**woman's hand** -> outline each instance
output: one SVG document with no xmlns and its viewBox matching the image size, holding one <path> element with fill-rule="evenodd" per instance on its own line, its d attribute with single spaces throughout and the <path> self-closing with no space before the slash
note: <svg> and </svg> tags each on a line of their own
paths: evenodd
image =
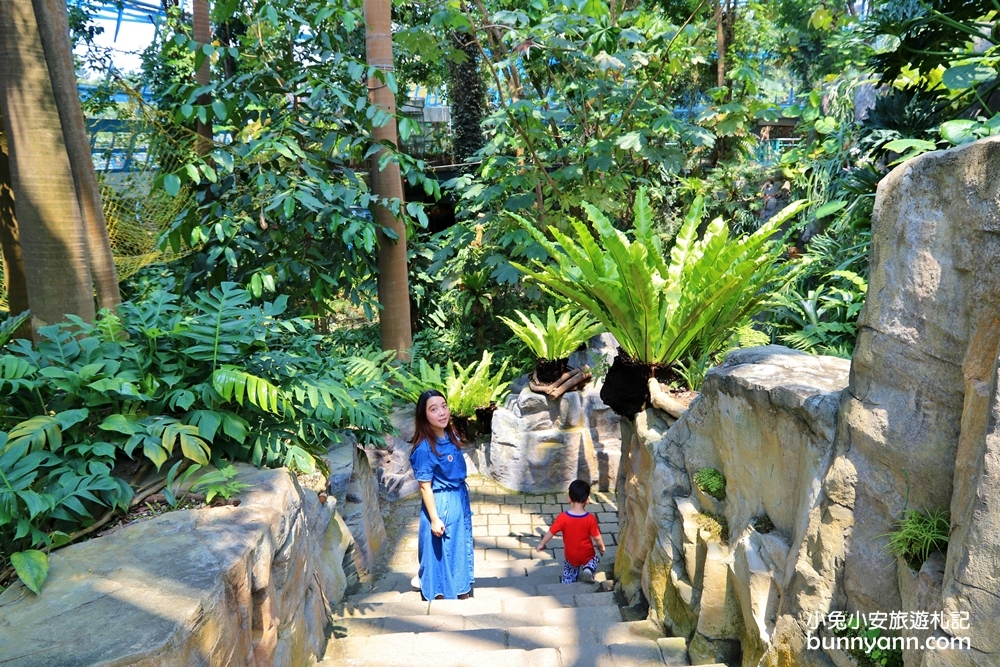
<svg viewBox="0 0 1000 667">
<path fill-rule="evenodd" d="M 439 518 L 432 520 L 430 525 L 432 534 L 436 537 L 442 537 L 445 532 L 445 525 L 442 520 Z"/>
</svg>

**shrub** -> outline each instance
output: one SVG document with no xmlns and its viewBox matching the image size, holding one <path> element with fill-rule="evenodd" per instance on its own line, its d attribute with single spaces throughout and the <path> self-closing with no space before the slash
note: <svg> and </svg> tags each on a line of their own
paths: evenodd
<svg viewBox="0 0 1000 667">
<path fill-rule="evenodd" d="M 654 231 L 652 216 L 644 189 L 639 190 L 634 211 L 634 240 L 630 241 L 593 205 L 582 203 L 597 235 L 582 221 L 570 220 L 571 234 L 564 234 L 554 225 L 546 229 L 552 240 L 525 219 L 514 216 L 553 259 L 552 265 L 536 261 L 534 270 L 516 263 L 512 264 L 552 292 L 587 309 L 617 340 L 630 359 L 647 364 L 668 365 L 684 357 L 693 347 L 710 351 L 718 350 L 731 330 L 759 310 L 766 293 L 763 288 L 777 276 L 776 264 L 783 248 L 769 239 L 806 204 L 803 200 L 793 203 L 748 237 L 730 238 L 726 224 L 720 217 L 709 223 L 701 240 L 695 238 L 702 219 L 703 198 L 696 198 L 677 235 L 667 264 L 660 238 Z"/>
<path fill-rule="evenodd" d="M 888 533 L 888 549 L 892 553 L 903 558 L 912 569 L 919 570 L 930 554 L 936 551 L 945 552 L 948 542 L 950 530 L 950 519 L 947 511 L 908 510 L 904 513 L 897 530 Z"/>
<path fill-rule="evenodd" d="M 446 363 L 447 371 L 443 373 L 442 367 L 438 364 L 432 366 L 422 359 L 418 361 L 416 373 L 403 371 L 397 373 L 397 379 L 403 387 L 396 393 L 407 401 L 416 403 L 421 393 L 428 389 L 436 389 L 446 397 L 449 409 L 453 417 L 471 418 L 475 413 L 476 408 L 486 407 L 498 401 L 511 382 L 502 380 L 508 365 L 506 359 L 495 374 L 490 373 L 492 355 L 485 350 L 480 361 L 464 366 L 453 361 Z"/>
<path fill-rule="evenodd" d="M 193 300 L 179 305 L 176 296 L 158 290 L 142 303 L 121 303 L 117 315 L 106 312 L 95 326 L 74 317 L 68 324 L 41 327 L 36 344 L 17 339 L 0 351 L 0 479 L 0 548 L 25 584 L 37 593 L 47 572 L 46 550 L 73 541 L 104 515 L 128 508 L 134 492 L 120 471 L 133 458 L 159 469 L 171 459 L 187 459 L 201 466 L 233 460 L 311 471 L 315 455 L 350 429 L 361 441 L 376 444 L 392 429 L 388 416 L 390 396 L 383 383 L 361 374 L 346 374 L 338 361 L 317 351 L 318 339 L 303 320 L 281 320 L 286 299 L 251 307 L 249 292 L 229 282 L 208 292 L 198 292 Z M 230 492 L 235 487 L 216 479 L 222 487 L 216 493 Z"/>
<path fill-rule="evenodd" d="M 723 474 L 719 471 L 713 468 L 703 468 L 694 475 L 694 481 L 700 490 L 720 501 L 725 499 L 726 484 L 726 480 Z"/>
<path fill-rule="evenodd" d="M 593 320 L 587 312 L 579 312 L 573 313 L 569 310 L 562 310 L 557 318 L 553 308 L 549 307 L 547 313 L 547 320 L 544 324 L 536 315 L 527 316 L 519 310 L 514 313 L 522 320 L 523 324 L 519 324 L 506 317 L 499 317 L 513 332 L 539 359 L 554 361 L 567 357 L 582 344 L 587 342 L 592 336 L 602 331 L 602 326 Z"/>
</svg>

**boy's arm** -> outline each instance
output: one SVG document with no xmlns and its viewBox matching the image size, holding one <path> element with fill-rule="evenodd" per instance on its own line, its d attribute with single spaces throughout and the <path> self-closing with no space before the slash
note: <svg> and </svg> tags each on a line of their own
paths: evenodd
<svg viewBox="0 0 1000 667">
<path fill-rule="evenodd" d="M 606 549 L 604 544 L 599 525 L 595 518 L 592 527 L 592 532 L 591 537 L 600 553 L 603 555 Z"/>
<path fill-rule="evenodd" d="M 536 549 L 538 552 L 543 551 L 546 545 L 554 536 L 553 532 L 550 529 L 543 537 L 540 542 Z"/>
</svg>

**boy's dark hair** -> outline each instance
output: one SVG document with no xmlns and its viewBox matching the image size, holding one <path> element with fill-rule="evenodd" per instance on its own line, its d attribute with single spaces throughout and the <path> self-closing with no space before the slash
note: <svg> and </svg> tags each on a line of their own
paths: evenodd
<svg viewBox="0 0 1000 667">
<path fill-rule="evenodd" d="M 574 480 L 569 486 L 568 494 L 571 501 L 579 503 L 585 502 L 589 497 L 591 488 L 590 484 L 582 480 Z"/>
</svg>

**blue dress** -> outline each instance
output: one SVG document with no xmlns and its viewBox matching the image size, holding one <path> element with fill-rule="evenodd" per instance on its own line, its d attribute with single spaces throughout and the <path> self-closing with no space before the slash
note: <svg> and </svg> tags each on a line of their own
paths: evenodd
<svg viewBox="0 0 1000 667">
<path fill-rule="evenodd" d="M 473 546 L 470 500 L 466 483 L 467 469 L 461 450 L 444 435 L 436 441 L 437 455 L 433 453 L 427 440 L 423 440 L 411 451 L 410 462 L 417 480 L 421 482 L 431 481 L 438 516 L 445 525 L 445 534 L 436 538 L 432 533 L 427 508 L 423 503 L 418 532 L 419 577 L 424 598 L 432 600 L 439 595 L 446 599 L 455 599 L 459 595 L 471 592 L 474 581 Z"/>
</svg>

